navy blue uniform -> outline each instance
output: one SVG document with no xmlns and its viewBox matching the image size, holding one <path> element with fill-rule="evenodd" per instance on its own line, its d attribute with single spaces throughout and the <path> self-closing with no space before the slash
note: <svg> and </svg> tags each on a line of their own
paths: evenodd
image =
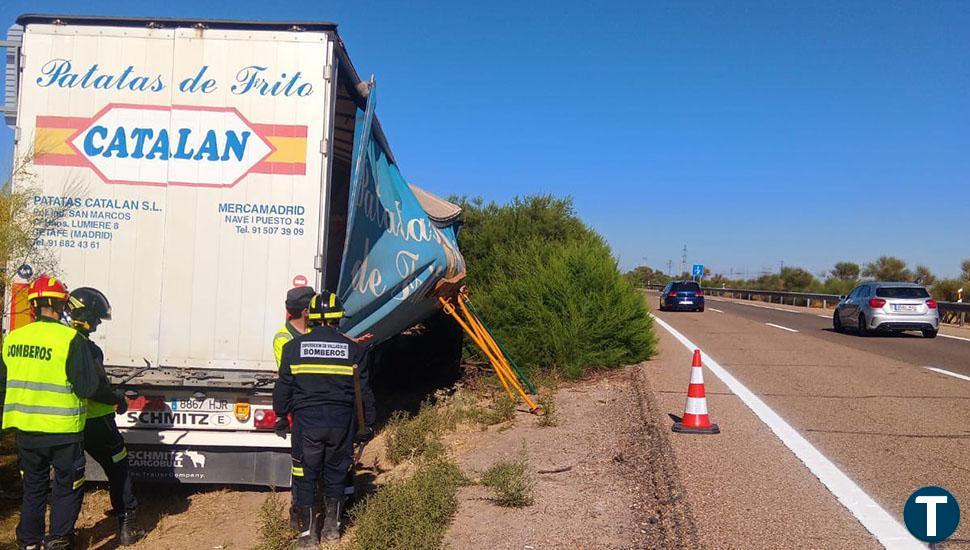
<svg viewBox="0 0 970 550">
<path fill-rule="evenodd" d="M 134 495 L 125 441 L 116 424 L 115 412 L 100 416 L 86 419 L 84 434 L 84 449 L 102 468 L 108 480 L 110 499 L 114 513 L 119 516 L 134 512 L 137 508 L 137 501 Z M 89 339 L 88 343 L 97 370 L 102 381 L 102 387 L 111 387 L 103 367 L 104 355 L 99 346 Z"/>
<path fill-rule="evenodd" d="M 357 424 L 353 373 L 356 367 L 360 381 L 365 425 L 371 429 L 375 420 L 374 397 L 369 385 L 365 349 L 332 327 L 326 326 L 314 326 L 311 331 L 292 340 L 284 346 L 278 379 L 273 392 L 274 411 L 279 419 L 292 412 L 294 424 L 299 426 L 299 437 L 293 437 L 293 482 L 297 506 L 308 507 L 314 505 L 316 481 L 322 476 L 325 484 L 325 496 L 338 498 L 343 496 L 353 458 L 353 441 Z"/>
</svg>

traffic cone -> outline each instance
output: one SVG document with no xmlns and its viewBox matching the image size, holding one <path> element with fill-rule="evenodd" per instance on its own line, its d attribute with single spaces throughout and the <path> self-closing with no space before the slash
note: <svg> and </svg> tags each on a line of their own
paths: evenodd
<svg viewBox="0 0 970 550">
<path fill-rule="evenodd" d="M 673 424 L 672 431 L 680 433 L 705 434 L 716 434 L 720 432 L 718 425 L 711 423 L 708 413 L 703 378 L 701 355 L 700 350 L 695 350 L 693 357 L 690 382 L 685 410 L 682 420 Z"/>
</svg>

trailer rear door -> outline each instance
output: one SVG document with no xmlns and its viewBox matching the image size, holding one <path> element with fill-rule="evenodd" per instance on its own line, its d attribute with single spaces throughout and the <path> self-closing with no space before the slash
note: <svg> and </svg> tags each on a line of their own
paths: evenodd
<svg viewBox="0 0 970 550">
<path fill-rule="evenodd" d="M 333 65 L 332 33 L 190 28 L 31 24 L 25 28 L 18 119 L 18 157 L 32 159 L 33 180 L 18 183 L 57 219 L 42 231 L 41 244 L 58 260 L 60 276 L 72 287 L 93 286 L 103 290 L 112 302 L 114 319 L 94 335 L 105 349 L 107 365 L 142 365 L 143 358 L 164 366 L 274 369 L 271 337 L 283 320 L 283 297 L 290 287 L 316 281 L 327 165 L 325 155 L 333 88 L 328 67 Z"/>
</svg>

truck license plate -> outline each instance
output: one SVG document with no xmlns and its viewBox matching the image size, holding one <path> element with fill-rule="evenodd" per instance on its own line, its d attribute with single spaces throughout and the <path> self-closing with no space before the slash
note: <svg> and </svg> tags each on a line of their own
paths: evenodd
<svg viewBox="0 0 970 550">
<path fill-rule="evenodd" d="M 233 402 L 224 398 L 195 398 L 190 396 L 178 397 L 146 396 L 129 401 L 129 409 L 126 414 L 117 418 L 119 426 L 134 428 L 176 428 L 231 429 L 239 424 L 233 416 Z"/>
</svg>

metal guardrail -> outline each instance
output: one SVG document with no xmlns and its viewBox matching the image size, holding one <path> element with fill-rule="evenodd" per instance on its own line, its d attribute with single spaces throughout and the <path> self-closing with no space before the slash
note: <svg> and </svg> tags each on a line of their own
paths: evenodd
<svg viewBox="0 0 970 550">
<path fill-rule="evenodd" d="M 840 296 L 832 294 L 776 291 L 706 287 L 701 288 L 707 295 L 722 296 L 729 296 L 733 298 L 751 300 L 759 299 L 766 300 L 770 303 L 790 304 L 795 306 L 800 305 L 811 307 L 813 300 L 817 305 L 820 301 L 822 309 L 837 304 L 840 300 Z M 941 318 L 947 317 L 950 321 L 963 326 L 970 311 L 970 303 L 950 302 L 940 301 L 938 305 Z M 655 290 L 661 290 L 665 285 L 647 284 L 647 288 Z"/>
</svg>

